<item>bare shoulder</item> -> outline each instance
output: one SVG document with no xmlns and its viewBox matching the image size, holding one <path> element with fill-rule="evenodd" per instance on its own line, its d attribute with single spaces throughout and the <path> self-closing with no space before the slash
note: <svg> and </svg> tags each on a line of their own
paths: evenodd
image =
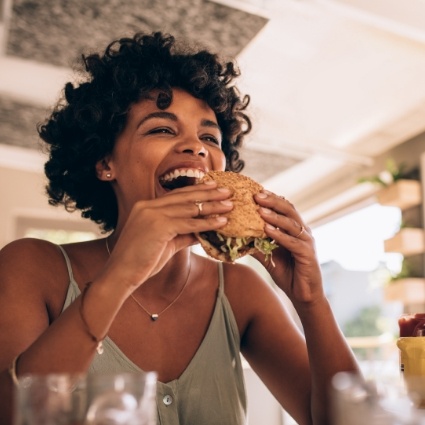
<svg viewBox="0 0 425 425">
<path fill-rule="evenodd" d="M 48 251 L 57 250 L 57 246 L 51 242 L 45 240 L 34 238 L 21 238 L 13 241 L 4 246 L 0 251 L 1 256 L 9 255 L 13 255 L 22 251 L 28 252 L 33 254 L 37 254 L 37 252 L 44 252 Z"/>
<path fill-rule="evenodd" d="M 249 324 L 263 314 L 266 306 L 268 311 L 280 312 L 284 314 L 284 307 L 279 297 L 273 287 L 267 282 L 263 278 L 259 273 L 250 266 L 238 263 L 234 264 L 224 264 L 225 293 L 230 303 L 238 325 L 241 335 L 243 335 Z"/>
<path fill-rule="evenodd" d="M 57 246 L 47 241 L 25 238 L 10 243 L 1 249 L 0 254 L 0 327 L 2 331 L 0 335 L 0 346 L 5 349 L 0 351 L 0 368 L 9 363 L 10 359 L 27 348 L 60 313 L 66 295 L 67 285 L 67 271 L 64 257 Z"/>
<path fill-rule="evenodd" d="M 61 254 L 57 245 L 45 240 L 30 238 L 22 238 L 9 243 L 0 250 L 0 260 L 1 270 L 4 267 L 8 269 L 16 268 L 19 270 L 46 270 L 46 268 L 56 263 Z"/>
<path fill-rule="evenodd" d="M 246 300 L 259 295 L 264 294 L 264 296 L 275 296 L 275 292 L 271 285 L 252 267 L 244 264 L 238 263 L 233 264 L 225 263 L 224 264 L 225 290 L 228 297 Z"/>
<path fill-rule="evenodd" d="M 0 290 L 2 291 L 14 289 L 19 291 L 34 292 L 44 291 L 49 292 L 52 288 L 52 282 L 66 281 L 67 270 L 64 258 L 57 245 L 47 241 L 31 238 L 24 238 L 11 242 L 0 250 Z M 60 279 L 63 275 L 64 280 Z"/>
</svg>

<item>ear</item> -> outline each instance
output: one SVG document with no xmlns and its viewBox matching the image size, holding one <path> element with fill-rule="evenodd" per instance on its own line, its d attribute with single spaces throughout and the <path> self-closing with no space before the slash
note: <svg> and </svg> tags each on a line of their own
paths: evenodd
<svg viewBox="0 0 425 425">
<path fill-rule="evenodd" d="M 112 170 L 109 164 L 109 157 L 106 157 L 101 160 L 97 162 L 95 167 L 96 169 L 96 174 L 99 180 L 106 181 L 112 181 L 114 178 Z"/>
</svg>

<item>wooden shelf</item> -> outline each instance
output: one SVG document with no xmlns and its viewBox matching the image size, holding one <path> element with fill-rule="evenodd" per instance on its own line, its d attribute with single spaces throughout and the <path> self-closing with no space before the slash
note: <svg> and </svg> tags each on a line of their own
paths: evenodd
<svg viewBox="0 0 425 425">
<path fill-rule="evenodd" d="M 425 303 L 425 278 L 405 278 L 390 283 L 384 287 L 384 299 L 387 301 L 401 301 L 405 304 L 420 304 Z"/>
<path fill-rule="evenodd" d="M 405 256 L 416 255 L 424 252 L 424 239 L 425 237 L 423 228 L 403 228 L 391 238 L 384 241 L 384 252 L 394 252 L 403 254 Z"/>
<path fill-rule="evenodd" d="M 420 182 L 416 180 L 412 180 L 402 179 L 383 189 L 376 194 L 378 202 L 382 205 L 398 207 L 403 210 L 421 204 L 421 189 Z"/>
</svg>

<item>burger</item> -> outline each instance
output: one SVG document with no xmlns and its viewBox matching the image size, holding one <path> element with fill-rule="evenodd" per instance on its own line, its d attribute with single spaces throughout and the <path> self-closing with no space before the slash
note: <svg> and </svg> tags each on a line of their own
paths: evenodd
<svg viewBox="0 0 425 425">
<path fill-rule="evenodd" d="M 228 218 L 227 224 L 216 231 L 209 231 L 197 233 L 195 235 L 206 253 L 213 258 L 225 262 L 233 262 L 237 259 L 249 254 L 260 252 L 269 257 L 274 249 L 278 246 L 272 239 L 268 237 L 264 231 L 264 227 L 265 223 L 258 211 L 258 206 L 253 199 L 254 195 L 264 190 L 260 184 L 248 177 L 240 174 L 228 171 L 211 171 L 197 181 L 201 183 L 211 180 L 217 181 L 218 187 L 226 187 L 232 190 L 233 193 L 230 199 L 235 207 L 229 212 L 221 215 Z"/>
</svg>

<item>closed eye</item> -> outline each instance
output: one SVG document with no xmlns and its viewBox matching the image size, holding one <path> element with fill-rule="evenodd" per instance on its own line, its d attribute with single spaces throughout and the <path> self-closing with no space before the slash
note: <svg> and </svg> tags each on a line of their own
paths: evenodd
<svg viewBox="0 0 425 425">
<path fill-rule="evenodd" d="M 157 127 L 159 128 L 155 128 L 148 131 L 147 134 L 174 134 L 174 131 L 171 129 L 167 127 Z"/>
<path fill-rule="evenodd" d="M 205 136 L 201 136 L 201 139 L 206 142 L 208 143 L 212 143 L 218 146 L 222 145 L 221 144 L 221 139 L 218 138 L 214 136 L 210 135 L 203 135 Z"/>
</svg>

